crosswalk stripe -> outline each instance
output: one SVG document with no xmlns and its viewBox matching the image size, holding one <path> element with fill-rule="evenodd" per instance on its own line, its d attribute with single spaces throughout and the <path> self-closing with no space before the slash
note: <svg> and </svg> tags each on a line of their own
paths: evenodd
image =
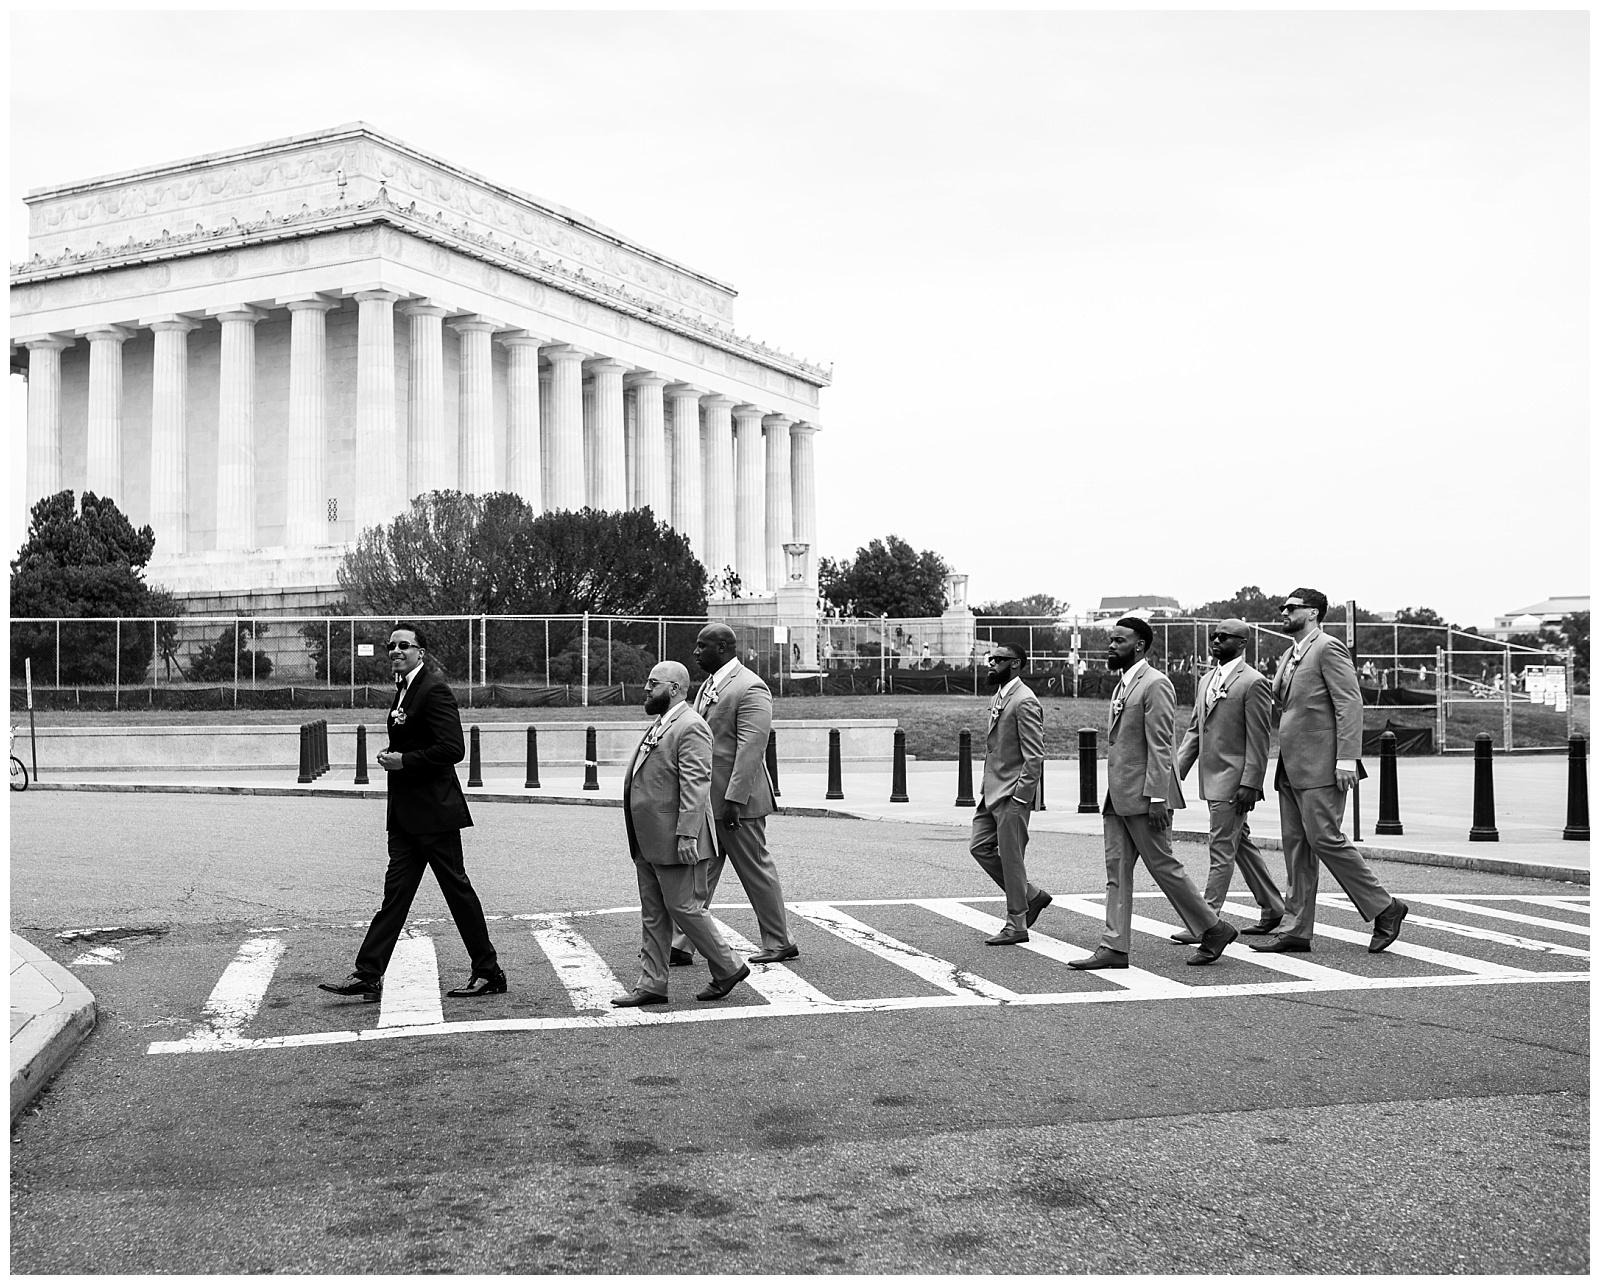
<svg viewBox="0 0 1600 1285">
<path fill-rule="evenodd" d="M 601 956 L 575 929 L 568 915 L 552 914 L 536 917 L 532 922 L 532 934 L 554 967 L 558 977 L 567 988 L 573 1007 L 581 1011 L 591 1009 L 609 1010 L 611 999 L 627 994 L 629 989 L 620 982 Z"/>
<path fill-rule="evenodd" d="M 1506 933 L 1476 925 L 1418 915 L 1408 911 L 1405 923 L 1472 939 L 1531 951 L 1586 959 L 1590 958 L 1590 951 L 1563 943 L 1558 943 Z M 1353 904 L 1343 894 L 1321 894 L 1318 898 L 1319 905 L 1355 911 Z"/>
<path fill-rule="evenodd" d="M 1404 900 L 1438 908 L 1541 927 L 1576 933 L 1585 936 L 1591 935 L 1591 925 L 1522 914 L 1451 897 L 1432 894 L 1422 895 L 1413 894 Z"/>
<path fill-rule="evenodd" d="M 751 974 L 745 984 L 772 1003 L 798 1005 L 810 1008 L 835 1009 L 840 1007 L 838 1003 L 782 964 L 751 965 Z M 748 956 L 758 952 L 759 947 L 721 920 L 713 917 L 712 924 L 736 955 L 748 963 Z"/>
<path fill-rule="evenodd" d="M 1016 993 L 968 972 L 947 961 L 935 957 L 847 915 L 829 903 L 789 903 L 791 910 L 835 935 L 909 971 L 938 988 L 956 995 L 971 994 L 996 1002 L 1011 1002 L 1018 998 Z"/>
<path fill-rule="evenodd" d="M 440 1024 L 444 1019 L 435 947 L 432 937 L 407 933 L 397 943 L 385 974 L 378 1027 Z"/>
<path fill-rule="evenodd" d="M 203 1045 L 226 1044 L 241 1039 L 243 1030 L 259 1009 L 286 946 L 281 937 L 249 939 L 242 944 L 235 958 L 224 970 L 202 1009 L 202 1020 L 183 1042 Z"/>
<path fill-rule="evenodd" d="M 1522 901 L 1537 905 L 1563 909 L 1590 916 L 1592 912 L 1591 898 L 1587 896 L 1549 895 L 1521 895 L 1511 899 Z"/>
</svg>

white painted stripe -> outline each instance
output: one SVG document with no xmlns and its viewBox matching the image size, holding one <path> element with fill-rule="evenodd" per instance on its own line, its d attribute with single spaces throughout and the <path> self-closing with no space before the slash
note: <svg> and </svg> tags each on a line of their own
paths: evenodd
<svg viewBox="0 0 1600 1285">
<path fill-rule="evenodd" d="M 198 1042 L 207 1046 L 237 1042 L 242 1039 L 242 1031 L 259 1009 L 285 947 L 283 937 L 249 939 L 243 943 L 235 959 L 226 967 L 202 1009 L 202 1018 L 185 1042 Z"/>
<path fill-rule="evenodd" d="M 623 985 L 598 953 L 573 927 L 567 914 L 555 914 L 536 917 L 532 929 L 533 935 L 553 965 L 559 978 L 568 989 L 573 1007 L 578 1010 L 609 1009 L 611 999 L 629 993 L 629 988 Z"/>
<path fill-rule="evenodd" d="M 797 1005 L 814 1008 L 838 1008 L 838 1003 L 781 963 L 751 965 L 751 974 L 745 984 L 771 1003 Z M 740 960 L 747 963 L 750 955 L 758 952 L 760 947 L 714 916 L 711 923 Z"/>
<path fill-rule="evenodd" d="M 121 950 L 110 946 L 100 946 L 93 948 L 71 961 L 69 967 L 92 966 L 109 966 L 123 959 L 124 955 Z"/>
<path fill-rule="evenodd" d="M 1008 1002 L 1017 999 L 1016 993 L 920 950 L 847 915 L 829 903 L 790 903 L 791 910 L 837 936 L 909 971 L 936 987 L 954 994 L 970 993 L 995 1002 Z"/>
<path fill-rule="evenodd" d="M 398 941 L 385 974 L 378 1026 L 435 1025 L 444 1021 L 435 947 L 432 937 L 412 934 L 408 932 Z"/>
<path fill-rule="evenodd" d="M 769 1005 L 617 1012 L 606 1015 L 448 1022 L 437 1026 L 408 1026 L 219 1041 L 207 1038 L 155 1042 L 148 1046 L 147 1055 L 199 1052 L 255 1051 L 417 1036 L 617 1028 L 621 1027 L 832 1014 L 839 1016 L 915 1008 L 988 1006 L 994 1001 L 972 994 L 957 996 L 914 997 L 888 1000 L 838 1001 L 830 1010 L 810 1006 Z M 1552 972 L 1502 976 L 1466 975 L 1391 977 L 1361 977 L 1349 974 L 1349 984 L 1301 980 L 1256 984 L 1226 984 L 1186 987 L 1180 999 L 1191 1000 L 1293 994 L 1500 985 L 1590 982 L 1589 972 Z M 1010 1002 L 1033 1006 L 1141 1002 L 1149 997 L 1127 990 L 1097 989 L 1053 995 L 1023 995 Z"/>
<path fill-rule="evenodd" d="M 1173 996 L 1190 989 L 1183 984 L 1130 965 L 1128 969 L 1084 971 L 1083 975 L 1153 998 Z M 925 899 L 913 903 L 967 926 L 992 934 L 999 931 L 1006 921 L 999 917 L 990 915 L 956 899 Z M 1043 934 L 1036 929 L 1029 929 L 1030 940 L 1019 948 L 1064 963 L 1090 957 L 1093 952 Z M 1094 916 L 1103 918 L 1103 910 L 1095 909 Z M 1080 906 L 1068 906 L 1069 909 L 1081 910 Z M 1052 906 L 1063 900 L 1057 897 Z"/>
<path fill-rule="evenodd" d="M 1546 928 L 1576 933 L 1588 937 L 1592 931 L 1590 925 L 1516 913 L 1447 896 L 1429 894 L 1409 896 L 1401 900 L 1454 911 Z"/>
<path fill-rule="evenodd" d="M 1495 898 L 1495 899 L 1518 900 L 1538 905 L 1569 910 L 1575 913 L 1592 914 L 1591 898 L 1587 896 L 1525 895 L 1515 897 Z"/>
</svg>

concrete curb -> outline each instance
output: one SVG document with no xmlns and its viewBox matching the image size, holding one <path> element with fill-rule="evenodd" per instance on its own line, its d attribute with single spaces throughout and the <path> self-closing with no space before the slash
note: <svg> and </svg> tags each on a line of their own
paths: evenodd
<svg viewBox="0 0 1600 1285">
<path fill-rule="evenodd" d="M 10 1110 L 12 1121 L 62 1067 L 95 1026 L 97 1011 L 95 999 L 78 978 L 23 938 L 12 933 L 10 985 L 12 1013 Z"/>
</svg>

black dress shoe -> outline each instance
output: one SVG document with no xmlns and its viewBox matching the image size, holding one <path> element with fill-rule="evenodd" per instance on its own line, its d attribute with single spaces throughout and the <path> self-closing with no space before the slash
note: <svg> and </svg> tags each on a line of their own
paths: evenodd
<svg viewBox="0 0 1600 1285">
<path fill-rule="evenodd" d="M 1250 950 L 1263 953 L 1310 953 L 1312 947 L 1310 938 L 1304 938 L 1279 935 L 1262 944 L 1250 943 Z"/>
<path fill-rule="evenodd" d="M 796 945 L 791 944 L 785 947 L 762 951 L 749 956 L 749 963 L 758 964 L 765 964 L 781 962 L 798 957 L 799 951 Z"/>
<path fill-rule="evenodd" d="M 1031 928 L 1038 918 L 1041 912 L 1051 904 L 1053 899 L 1048 892 L 1042 890 L 1027 903 L 1025 918 L 1025 926 Z"/>
<path fill-rule="evenodd" d="M 1007 946 L 1020 944 L 1030 941 L 1030 934 L 1024 930 L 1018 930 L 1008 923 L 1000 932 L 993 936 L 986 938 L 985 944 L 997 946 Z"/>
<path fill-rule="evenodd" d="M 1197 952 L 1186 960 L 1186 964 L 1194 966 L 1204 966 L 1214 962 L 1221 957 L 1226 946 L 1239 937 L 1239 930 L 1225 921 L 1220 920 L 1200 937 Z"/>
<path fill-rule="evenodd" d="M 613 998 L 610 1002 L 611 1006 L 622 1007 L 637 1007 L 667 1003 L 669 998 L 665 995 L 641 990 L 636 990 L 625 995 Z"/>
<path fill-rule="evenodd" d="M 1084 959 L 1068 961 L 1071 968 L 1083 970 L 1125 969 L 1129 967 L 1129 957 L 1127 953 L 1101 946 L 1097 948 L 1092 956 Z"/>
<path fill-rule="evenodd" d="M 473 974 L 466 986 L 446 991 L 448 997 L 480 997 L 488 995 L 505 993 L 509 987 L 504 971 L 497 971 L 492 977 L 482 977 L 477 974 Z"/>
<path fill-rule="evenodd" d="M 1184 944 L 1195 945 L 1199 943 L 1201 938 L 1197 935 L 1185 930 L 1176 933 L 1170 935 L 1170 939 L 1177 943 Z"/>
<path fill-rule="evenodd" d="M 1374 933 L 1368 948 L 1369 953 L 1378 953 L 1384 950 L 1398 938 L 1402 922 L 1408 912 L 1408 905 L 1396 898 L 1391 898 L 1391 904 L 1378 915 L 1374 922 Z"/>
<path fill-rule="evenodd" d="M 669 966 L 691 966 L 694 961 L 693 953 L 675 948 L 671 948 L 669 952 Z"/>
<path fill-rule="evenodd" d="M 381 999 L 382 987 L 382 979 L 369 979 L 353 973 L 348 980 L 343 983 L 332 984 L 328 983 L 318 983 L 318 989 L 342 996 L 359 997 L 370 1003 Z"/>
<path fill-rule="evenodd" d="M 1242 935 L 1267 935 L 1273 933 L 1283 918 L 1282 914 L 1270 915 L 1263 914 L 1256 924 L 1245 927 L 1240 930 Z"/>
<path fill-rule="evenodd" d="M 742 981 L 750 976 L 749 966 L 744 965 L 735 973 L 726 978 L 719 980 L 715 979 L 697 994 L 697 1000 L 708 1001 L 724 999 Z"/>
</svg>

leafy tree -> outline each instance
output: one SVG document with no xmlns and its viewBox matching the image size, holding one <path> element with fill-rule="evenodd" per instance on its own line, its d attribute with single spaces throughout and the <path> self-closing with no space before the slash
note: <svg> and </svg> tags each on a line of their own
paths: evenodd
<svg viewBox="0 0 1600 1285">
<path fill-rule="evenodd" d="M 256 622 L 254 628 L 248 623 L 241 622 L 224 628 L 214 641 L 197 648 L 190 662 L 188 676 L 192 681 L 232 683 L 236 676 L 242 681 L 247 681 L 253 676 L 258 679 L 270 677 L 274 662 L 266 652 L 250 650 L 250 644 L 255 637 L 269 633 L 269 626 L 263 622 Z"/>
<path fill-rule="evenodd" d="M 929 549 L 918 554 L 909 543 L 894 534 L 883 540 L 875 539 L 857 550 L 854 560 L 819 559 L 819 592 L 841 615 L 854 617 L 885 615 L 895 618 L 940 616 L 945 606 L 945 580 L 951 569 L 942 557 Z"/>
<path fill-rule="evenodd" d="M 351 681 L 352 651 L 352 626 L 349 617 L 357 614 L 346 600 L 327 606 L 324 614 L 335 618 L 328 621 L 311 621 L 301 625 L 298 630 L 305 640 L 305 647 L 312 660 L 316 676 L 320 681 L 343 685 Z M 355 682 L 362 685 L 380 684 L 390 680 L 392 671 L 383 647 L 390 631 L 387 625 L 357 622 L 355 642 L 373 644 L 373 654 L 368 656 L 354 655 Z"/>
<path fill-rule="evenodd" d="M 1285 595 L 1270 596 L 1264 593 L 1258 586 L 1249 585 L 1240 588 L 1228 599 L 1211 601 L 1189 609 L 1190 615 L 1204 619 L 1219 619 L 1234 617 L 1248 621 L 1263 622 L 1278 622 L 1281 618 L 1279 607 Z"/>
<path fill-rule="evenodd" d="M 660 521 L 648 507 L 608 513 L 590 508 L 547 513 L 534 520 L 524 568 L 524 597 L 518 610 L 534 614 L 598 614 L 623 616 L 702 615 L 706 609 L 706 572 L 682 534 Z"/>
<path fill-rule="evenodd" d="M 649 650 L 619 641 L 612 641 L 609 672 L 611 684 L 643 684 L 657 660 Z M 552 683 L 579 685 L 584 681 L 580 659 L 581 639 L 580 635 L 573 637 L 563 649 L 551 659 L 550 674 Z M 591 635 L 589 642 L 589 679 L 592 684 L 605 683 L 608 672 L 605 638 Z"/>
<path fill-rule="evenodd" d="M 976 609 L 975 615 L 989 617 L 1039 617 L 1058 618 L 1065 613 L 1069 604 L 1046 593 L 1036 593 L 1020 599 L 987 602 Z"/>
<path fill-rule="evenodd" d="M 1590 611 L 1584 611 L 1563 616 L 1557 631 L 1562 646 L 1573 649 L 1574 685 L 1586 690 L 1589 684 L 1590 634 Z"/>
</svg>

